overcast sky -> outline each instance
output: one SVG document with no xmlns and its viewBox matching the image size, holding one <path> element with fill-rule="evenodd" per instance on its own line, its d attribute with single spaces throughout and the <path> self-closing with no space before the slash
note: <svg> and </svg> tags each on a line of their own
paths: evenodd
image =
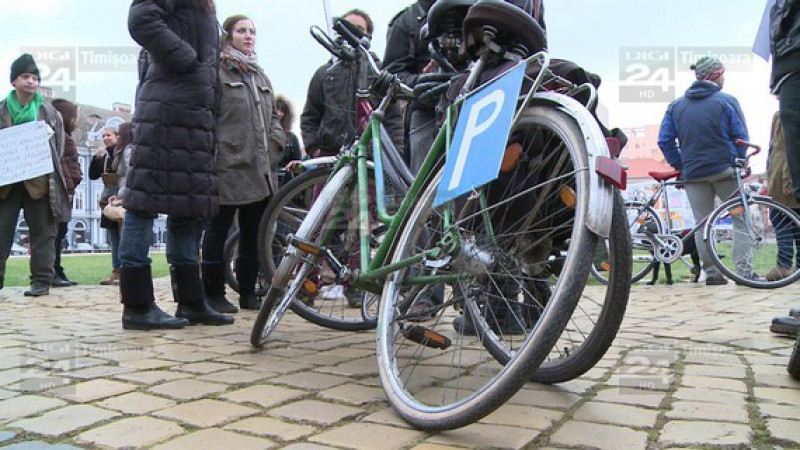
<svg viewBox="0 0 800 450">
<path fill-rule="evenodd" d="M 752 45 L 766 0 L 672 0 L 668 1 L 616 0 L 599 2 L 595 0 L 545 0 L 550 50 L 554 57 L 571 59 L 602 76 L 603 82 L 600 92 L 601 101 L 609 110 L 611 125 L 628 127 L 660 123 L 667 102 L 631 103 L 620 100 L 620 87 L 646 84 L 642 80 L 654 79 L 657 85 L 676 86 L 677 95 L 681 95 L 694 78 L 676 51 L 692 47 L 697 55 L 711 49 L 734 54 L 741 61 L 727 72 L 725 90 L 740 99 L 753 140 L 767 146 L 771 118 L 778 104 L 768 91 L 770 66 L 747 51 Z M 24 47 L 40 49 L 72 50 L 78 59 L 105 55 L 92 47 L 130 47 L 135 45 L 127 31 L 128 0 L 0 0 L 0 70 L 6 70 Z M 309 79 L 317 67 L 326 61 L 328 55 L 308 34 L 309 25 L 325 23 L 322 0 L 217 0 L 219 22 L 229 15 L 243 12 L 254 19 L 258 33 L 257 49 L 261 63 L 278 93 L 288 96 L 299 110 L 304 102 Z M 123 65 L 111 72 L 103 65 L 58 72 L 62 75 L 53 82 L 72 89 L 79 102 L 109 108 L 113 102 L 133 103 L 136 75 L 132 65 Z M 412 1 L 406 0 L 329 0 L 333 14 L 340 14 L 353 7 L 362 8 L 372 15 L 376 27 L 374 47 L 379 55 L 383 55 L 387 23 L 392 17 Z M 624 51 L 633 47 L 673 51 L 678 61 L 667 64 L 679 69 L 677 73 L 659 72 L 658 54 L 640 52 L 624 56 Z M 630 58 L 636 55 L 651 57 L 643 66 Z"/>
</svg>

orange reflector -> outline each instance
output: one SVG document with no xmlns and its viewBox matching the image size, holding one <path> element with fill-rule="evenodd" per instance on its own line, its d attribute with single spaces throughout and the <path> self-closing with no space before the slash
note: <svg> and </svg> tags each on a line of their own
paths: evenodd
<svg viewBox="0 0 800 450">
<path fill-rule="evenodd" d="M 738 206 L 730 209 L 729 211 L 732 216 L 738 216 L 743 214 L 744 212 L 744 207 L 742 206 Z"/>
<path fill-rule="evenodd" d="M 317 284 L 308 278 L 304 280 L 303 284 L 303 288 L 307 295 L 316 295 L 318 292 Z"/>
<path fill-rule="evenodd" d="M 576 198 L 575 191 L 570 187 L 566 185 L 562 185 L 560 189 L 559 195 L 561 200 L 568 208 L 573 209 L 575 208 Z"/>
<path fill-rule="evenodd" d="M 315 256 L 319 256 L 321 252 L 320 248 L 308 243 L 300 241 L 297 241 L 293 244 L 299 249 L 304 252 Z"/>
<path fill-rule="evenodd" d="M 522 149 L 521 144 L 517 143 L 513 143 L 506 148 L 501 165 L 501 172 L 508 172 L 514 169 L 519 161 Z"/>
</svg>

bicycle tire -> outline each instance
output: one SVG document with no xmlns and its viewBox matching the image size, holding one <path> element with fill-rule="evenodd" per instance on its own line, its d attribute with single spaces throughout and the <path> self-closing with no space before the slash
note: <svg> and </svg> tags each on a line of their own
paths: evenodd
<svg viewBox="0 0 800 450">
<path fill-rule="evenodd" d="M 790 357 L 787 367 L 787 371 L 794 380 L 800 380 L 800 335 L 798 335 L 792 354 Z"/>
<path fill-rule="evenodd" d="M 295 297 L 300 285 L 308 274 L 310 262 L 304 262 L 294 279 L 292 276 L 301 260 L 301 254 L 297 248 L 289 248 L 272 275 L 272 282 L 259 310 L 251 332 L 250 342 L 253 347 L 262 348 L 290 306 L 297 307 L 298 302 Z M 354 172 L 352 166 L 344 166 L 331 178 L 311 207 L 294 236 L 300 239 L 311 241 L 326 222 L 327 215 L 353 178 Z M 309 172 L 307 178 L 297 177 L 284 187 L 285 192 L 291 192 L 292 186 L 296 186 L 319 172 Z M 263 217 L 267 217 L 267 212 L 278 211 L 279 203 L 271 201 Z M 259 247 L 262 248 L 268 242 L 263 233 L 259 234 Z M 269 267 L 271 261 L 264 260 L 264 253 L 260 251 L 263 267 Z"/>
<path fill-rule="evenodd" d="M 610 277 L 602 304 L 585 295 L 579 302 L 567 327 L 562 333 L 562 337 L 556 345 L 547 360 L 543 362 L 532 376 L 531 381 L 550 384 L 566 382 L 578 378 L 594 367 L 606 353 L 615 339 L 625 315 L 630 294 L 632 261 L 630 247 L 631 238 L 628 230 L 624 204 L 619 192 L 615 192 L 614 213 L 609 239 Z M 573 351 L 561 344 L 562 339 L 569 343 L 578 339 L 586 333 L 579 324 L 587 320 L 593 324 L 591 330 L 582 342 Z M 595 312 L 599 310 L 598 318 L 594 319 Z"/>
<path fill-rule="evenodd" d="M 774 229 L 781 227 L 793 227 L 800 231 L 800 218 L 795 212 L 781 204 L 765 197 L 751 197 L 748 201 L 748 207 L 744 208 L 740 198 L 734 198 L 724 202 L 712 212 L 704 229 L 712 238 L 705 238 L 705 246 L 715 266 L 725 275 L 738 284 L 760 289 L 772 289 L 786 286 L 800 279 L 800 268 L 795 266 L 789 276 L 775 280 L 769 280 L 763 277 L 768 269 L 777 265 L 776 257 L 780 251 Z M 735 243 L 737 238 L 751 240 L 741 247 L 750 252 L 748 269 L 736 268 L 737 260 L 735 253 Z M 753 235 L 743 233 L 741 228 L 736 228 L 734 217 L 740 215 L 743 210 L 751 215 L 752 231 Z M 759 276 L 754 279 L 738 272 L 747 270 Z"/>
<path fill-rule="evenodd" d="M 488 214 L 497 232 L 494 251 L 499 265 L 479 276 L 474 277 L 468 288 L 459 280 L 452 291 L 463 293 L 445 302 L 425 325 L 425 330 L 449 338 L 448 352 L 424 359 L 425 348 L 430 341 L 421 338 L 417 347 L 399 305 L 403 277 L 432 266 L 423 264 L 413 271 L 409 268 L 395 272 L 387 278 L 380 304 L 377 343 L 379 374 L 389 401 L 399 415 L 412 425 L 423 430 L 453 429 L 473 423 L 493 411 L 517 392 L 547 355 L 572 314 L 589 274 L 589 265 L 597 237 L 584 226 L 588 205 L 588 172 L 573 167 L 587 167 L 586 148 L 577 125 L 565 114 L 553 108 L 535 106 L 525 111 L 511 136 L 524 130 L 522 141 L 532 146 L 522 146 L 530 165 L 518 165 L 506 179 L 515 180 L 518 174 L 523 183 L 544 180 L 552 188 L 537 187 L 536 194 L 541 201 L 522 209 L 512 201 L 500 207 L 489 206 Z M 529 326 L 507 365 L 499 366 L 480 341 L 491 333 L 512 347 L 516 338 L 492 331 L 490 320 L 480 314 L 482 324 L 475 339 L 447 330 L 445 316 L 449 304 L 463 303 L 465 309 L 480 311 L 476 297 L 491 299 L 491 293 L 508 305 L 505 288 L 511 284 L 522 286 L 523 280 L 538 277 L 531 269 L 549 262 L 552 249 L 538 254 L 549 237 L 563 239 L 569 246 L 557 274 L 548 275 L 560 277 L 541 317 L 535 324 L 520 324 Z M 432 204 L 442 173 L 440 169 L 426 184 L 400 229 L 392 259 L 394 263 L 408 256 L 426 232 L 434 242 L 441 231 L 426 228 L 443 225 L 435 216 Z M 489 226 L 461 219 L 476 248 L 486 242 L 479 234 Z M 530 192 L 512 189 L 511 181 L 505 186 L 498 180 L 490 184 L 488 197 L 500 192 L 500 199 L 511 197 L 511 193 Z M 535 166 L 537 157 L 543 167 L 561 168 L 575 178 L 565 182 L 557 175 L 563 172 L 544 173 Z M 573 187 L 572 209 L 558 197 L 564 186 Z M 564 139 L 568 144 L 563 152 L 551 148 L 553 142 L 547 139 Z M 510 269 L 505 261 L 525 261 L 525 270 Z M 501 248 L 516 249 L 516 254 L 500 254 Z M 399 361 L 405 358 L 420 358 L 407 365 Z M 517 229 L 520 223 L 523 231 L 504 234 L 504 230 Z M 548 132 L 540 135 L 531 132 L 536 127 Z M 464 274 L 455 265 L 451 274 Z M 535 255 L 541 257 L 534 262 L 525 260 Z M 477 378 L 482 374 L 487 376 L 485 383 Z M 470 379 L 462 386 L 460 376 Z M 560 209 L 554 212 L 549 209 L 557 204 Z M 474 213 L 475 217 L 487 217 L 482 213 Z M 519 201 L 526 202 L 531 200 L 523 196 Z M 428 394 L 427 388 L 435 389 L 433 394 Z M 502 275 L 504 280 L 501 284 L 497 275 Z M 507 310 L 514 316 L 513 307 Z"/>
<path fill-rule="evenodd" d="M 549 356 L 531 377 L 531 381 L 550 384 L 566 382 L 579 377 L 592 368 L 605 354 L 615 338 L 623 320 L 630 294 L 632 264 L 631 241 L 625 204 L 619 192 L 615 190 L 613 219 L 609 239 L 598 240 L 598 245 L 607 245 L 608 251 L 610 282 L 606 280 L 605 296 L 602 302 L 595 300 L 595 296 L 583 295 L 560 339 Z M 502 364 L 506 364 L 511 356 L 500 346 L 492 345 L 494 341 L 489 339 L 484 342 L 489 352 Z M 591 330 L 586 332 L 586 321 Z"/>
<path fill-rule="evenodd" d="M 224 274 L 227 285 L 238 294 L 240 289 L 237 277 L 235 271 L 235 260 L 238 253 L 238 248 L 240 231 L 237 229 L 229 233 L 224 245 L 223 256 L 225 263 L 225 269 Z"/>
</svg>

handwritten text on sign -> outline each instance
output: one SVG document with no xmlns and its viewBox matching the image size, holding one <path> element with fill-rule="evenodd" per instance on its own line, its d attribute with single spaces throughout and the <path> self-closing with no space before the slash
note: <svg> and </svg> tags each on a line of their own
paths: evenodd
<svg viewBox="0 0 800 450">
<path fill-rule="evenodd" d="M 49 143 L 48 132 L 48 125 L 43 121 L 37 121 L 11 127 L 0 130 L 0 186 L 8 185 L 54 172 L 54 170 Z"/>
</svg>

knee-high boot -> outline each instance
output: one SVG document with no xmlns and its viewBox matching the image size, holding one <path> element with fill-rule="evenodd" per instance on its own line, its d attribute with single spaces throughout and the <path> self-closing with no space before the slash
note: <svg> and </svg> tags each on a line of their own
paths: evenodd
<svg viewBox="0 0 800 450">
<path fill-rule="evenodd" d="M 188 320 L 190 324 L 225 325 L 234 323 L 233 317 L 219 313 L 210 307 L 204 296 L 202 283 L 198 264 L 172 265 L 170 271 L 172 283 L 173 296 L 178 305 L 175 316 Z"/>
<path fill-rule="evenodd" d="M 240 288 L 240 294 L 239 305 L 241 309 L 254 310 L 259 310 L 261 302 L 255 294 L 255 285 L 258 277 L 259 267 L 257 261 L 249 261 L 239 257 L 236 267 L 236 273 Z"/>
<path fill-rule="evenodd" d="M 225 295 L 225 267 L 224 263 L 205 263 L 201 264 L 203 287 L 206 299 L 211 307 L 218 312 L 232 314 L 238 312 L 238 308 L 228 301 Z"/>
<path fill-rule="evenodd" d="M 120 287 L 121 301 L 124 305 L 122 319 L 122 325 L 124 329 L 146 330 L 159 329 L 172 329 L 181 328 L 189 324 L 188 320 L 170 316 L 159 308 L 155 302 L 150 265 L 145 267 L 124 267 L 120 269 Z"/>
</svg>

